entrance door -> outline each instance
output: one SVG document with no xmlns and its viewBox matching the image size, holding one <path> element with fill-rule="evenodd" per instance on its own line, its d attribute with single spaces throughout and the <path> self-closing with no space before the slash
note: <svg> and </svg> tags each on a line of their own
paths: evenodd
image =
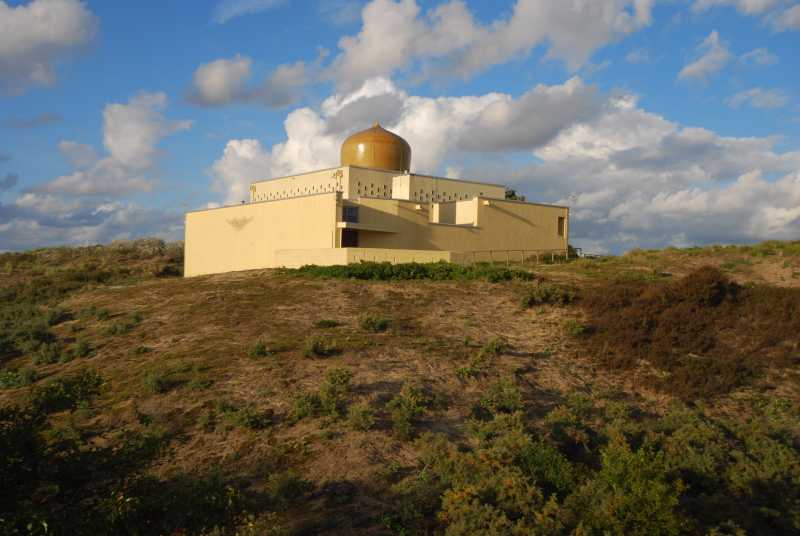
<svg viewBox="0 0 800 536">
<path fill-rule="evenodd" d="M 358 230 L 346 228 L 342 229 L 341 242 L 341 247 L 345 248 L 352 247 L 358 247 Z"/>
</svg>

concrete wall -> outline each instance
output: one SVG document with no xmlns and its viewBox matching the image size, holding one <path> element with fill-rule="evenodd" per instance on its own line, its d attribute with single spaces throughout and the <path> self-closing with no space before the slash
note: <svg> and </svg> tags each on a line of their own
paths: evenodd
<svg viewBox="0 0 800 536">
<path fill-rule="evenodd" d="M 338 265 L 356 263 L 363 261 L 400 263 L 415 262 L 423 263 L 444 261 L 449 262 L 461 261 L 461 256 L 448 251 L 414 250 L 405 250 L 370 248 L 340 248 L 336 249 L 304 249 L 280 250 L 276 252 L 276 264 L 290 268 L 296 268 L 304 265 L 313 264 L 323 266 Z"/>
<path fill-rule="evenodd" d="M 291 176 L 256 182 L 252 183 L 250 187 L 250 202 L 266 201 L 340 191 L 344 191 L 347 183 L 348 167 L 339 167 Z"/>
<path fill-rule="evenodd" d="M 500 250 L 537 250 L 566 249 L 568 237 L 568 208 L 493 199 L 478 198 L 463 205 L 465 211 L 471 202 L 475 217 L 474 224 L 459 225 L 429 222 L 432 205 L 396 200 L 370 199 L 359 199 L 360 211 L 360 224 L 369 227 L 390 229 L 395 232 L 359 231 L 359 248 L 431 249 L 453 251 Z M 565 218 L 565 236 L 558 236 L 558 217 Z"/>
<path fill-rule="evenodd" d="M 275 201 L 261 202 L 187 213 L 185 225 L 185 275 L 189 276 L 278 266 L 275 260 L 275 250 L 306 248 L 334 248 L 336 243 L 337 204 L 335 192 Z"/>
</svg>

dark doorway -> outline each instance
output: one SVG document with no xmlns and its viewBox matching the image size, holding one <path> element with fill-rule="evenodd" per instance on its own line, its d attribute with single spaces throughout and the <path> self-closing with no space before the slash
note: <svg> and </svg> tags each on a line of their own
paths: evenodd
<svg viewBox="0 0 800 536">
<path fill-rule="evenodd" d="M 358 247 L 358 231 L 354 229 L 342 228 L 341 243 L 341 247 L 345 248 L 350 247 Z"/>
</svg>

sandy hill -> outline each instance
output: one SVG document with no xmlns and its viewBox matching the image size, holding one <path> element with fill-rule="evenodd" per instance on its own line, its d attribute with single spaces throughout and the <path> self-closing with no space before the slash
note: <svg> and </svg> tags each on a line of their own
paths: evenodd
<svg viewBox="0 0 800 536">
<path fill-rule="evenodd" d="M 797 534 L 800 524 L 800 242 L 768 242 L 760 245 L 661 250 L 535 266 L 388 266 L 367 264 L 348 268 L 256 271 L 181 279 L 182 246 L 144 240 L 87 248 L 58 248 L 0 255 L 0 534 Z"/>
</svg>

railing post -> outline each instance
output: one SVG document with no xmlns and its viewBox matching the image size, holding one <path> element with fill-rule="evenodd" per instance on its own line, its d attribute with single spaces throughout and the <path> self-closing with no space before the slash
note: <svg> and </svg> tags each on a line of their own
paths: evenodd
<svg viewBox="0 0 800 536">
<path fill-rule="evenodd" d="M 508 267 L 510 264 L 509 252 L 510 251 L 506 250 L 506 266 Z"/>
</svg>

